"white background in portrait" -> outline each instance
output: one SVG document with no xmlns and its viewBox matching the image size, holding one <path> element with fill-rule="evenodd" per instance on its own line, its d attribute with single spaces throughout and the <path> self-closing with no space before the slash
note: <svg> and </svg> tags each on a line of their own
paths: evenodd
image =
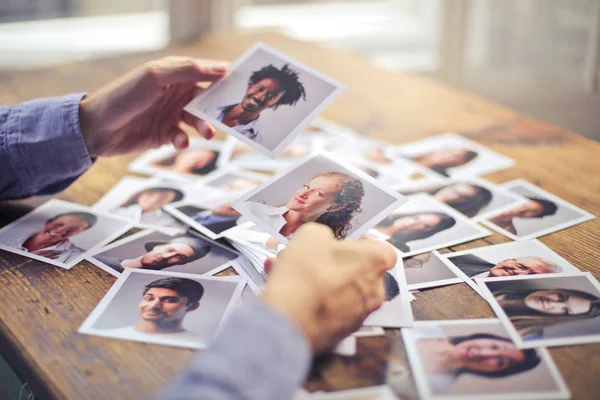
<svg viewBox="0 0 600 400">
<path fill-rule="evenodd" d="M 108 214 L 96 211 L 84 206 L 56 199 L 51 199 L 23 217 L 4 227 L 0 231 L 0 248 L 10 252 L 18 254 L 64 268 L 70 268 L 79 262 L 90 252 L 118 237 L 130 229 L 131 225 L 128 221 L 108 215 Z M 84 253 L 67 263 L 60 262 L 34 254 L 9 247 L 1 243 L 39 232 L 48 219 L 54 218 L 55 216 L 70 212 L 89 212 L 97 217 L 96 223 L 90 228 L 69 238 L 74 245 L 83 249 Z"/>
<path fill-rule="evenodd" d="M 414 376 L 423 398 L 428 399 L 453 399 L 457 400 L 468 398 L 481 400 L 488 399 L 565 399 L 569 397 L 569 392 L 547 349 L 537 349 L 538 356 L 543 360 L 531 370 L 505 378 L 487 378 L 468 373 L 464 373 L 454 381 L 452 386 L 445 395 L 435 395 L 431 393 L 421 359 L 417 351 L 415 335 L 421 327 L 440 327 L 447 337 L 462 336 L 467 336 L 478 333 L 486 333 L 501 336 L 510 339 L 509 335 L 497 319 L 472 319 L 468 320 L 434 321 L 415 322 L 413 329 L 403 331 L 403 338 Z"/>
<path fill-rule="evenodd" d="M 251 48 L 232 64 L 228 76 L 214 84 L 186 106 L 185 110 L 211 123 L 216 127 L 236 137 L 253 147 L 264 152 L 265 150 L 273 156 L 283 150 L 287 144 L 329 104 L 340 94 L 344 86 L 328 77 L 308 67 L 269 47 L 259 43 Z M 299 74 L 299 81 L 303 84 L 306 94 L 306 101 L 300 99 L 295 106 L 280 105 L 276 110 L 268 109 L 261 112 L 258 122 L 258 128 L 263 139 L 262 145 L 238 133 L 225 125 L 212 116 L 217 114 L 216 109 L 220 107 L 240 103 L 245 96 L 251 74 L 268 65 L 281 69 L 286 64 Z"/>
<path fill-rule="evenodd" d="M 405 267 L 404 270 L 409 290 L 415 290 L 440 286 L 459 283 L 463 282 L 450 268 L 447 261 L 436 251 L 428 253 L 430 257 L 429 261 L 424 262 L 422 267 L 418 268 L 409 268 Z"/>
<path fill-rule="evenodd" d="M 232 305 L 239 300 L 244 284 L 238 277 L 201 277 L 193 275 L 160 271 L 138 271 L 127 270 L 119 278 L 107 294 L 80 328 L 79 332 L 101 336 L 114 337 L 109 330 L 121 328 L 135 325 L 140 319 L 138 307 L 143 295 L 144 286 L 156 280 L 171 277 L 182 277 L 195 280 L 201 283 L 205 290 L 198 309 L 187 313 L 181 325 L 187 330 L 199 333 L 197 346 L 191 346 L 188 338 L 184 342 L 175 338 L 167 339 L 162 335 L 152 342 L 167 345 L 200 348 L 205 348 L 213 339 L 221 323 L 226 317 Z M 127 340 L 136 340 L 136 337 L 118 337 Z"/>
<path fill-rule="evenodd" d="M 417 194 L 409 197 L 409 201 L 398 209 L 391 215 L 401 215 L 417 213 L 440 212 L 448 215 L 456 220 L 455 225 L 447 229 L 437 233 L 427 238 L 406 242 L 411 249 L 402 256 L 408 256 L 446 247 L 457 244 L 470 241 L 491 235 L 491 233 L 477 224 L 450 207 L 438 201 L 429 195 L 425 194 Z"/>
<path fill-rule="evenodd" d="M 512 209 L 512 207 L 507 207 L 492 215 L 488 215 L 486 219 L 482 221 L 485 225 L 514 240 L 526 240 L 545 235 L 595 218 L 594 215 L 571 204 L 549 193 L 526 181 L 520 179 L 504 183 L 502 187 L 520 196 L 533 197 L 541 198 L 553 202 L 559 207 L 554 215 L 541 218 L 514 218 L 512 221 L 518 235 L 508 232 L 494 224 L 490 219 L 503 212 Z"/>
<path fill-rule="evenodd" d="M 168 158 L 178 152 L 172 144 L 164 145 L 157 149 L 152 149 L 144 153 L 134 161 L 130 163 L 128 167 L 130 171 L 142 174 L 159 176 L 164 178 L 189 181 L 196 181 L 201 180 L 205 177 L 209 176 L 214 170 L 203 175 L 191 173 L 181 173 L 168 170 L 168 166 L 160 167 L 153 165 L 154 162 Z M 218 152 L 216 161 L 215 170 L 220 166 L 227 164 L 228 160 L 228 155 L 224 150 L 222 141 L 216 140 L 207 140 L 200 138 L 190 138 L 190 148 L 196 149 L 201 148 L 211 149 Z"/>
<path fill-rule="evenodd" d="M 363 184 L 364 194 L 361 205 L 362 212 L 351 219 L 352 228 L 348 230 L 347 238 L 359 237 L 376 223 L 385 217 L 393 209 L 406 201 L 402 196 L 392 191 L 382 188 L 377 182 L 352 168 L 341 164 L 329 156 L 318 154 L 302 161 L 291 169 L 284 171 L 247 194 L 233 204 L 234 209 L 246 201 L 263 202 L 272 206 L 278 207 L 286 204 L 293 194 L 318 173 L 333 172 L 341 172 L 360 179 Z M 249 214 L 250 219 L 281 242 L 286 243 L 287 239 L 256 217 Z"/>
<path fill-rule="evenodd" d="M 447 171 L 449 176 L 453 178 L 468 178 L 489 173 L 513 166 L 515 161 L 503 155 L 493 151 L 455 133 L 445 133 L 407 144 L 398 147 L 399 152 L 409 157 L 414 157 L 426 154 L 434 150 L 445 149 L 465 148 L 474 151 L 478 153 L 478 157 L 461 166 L 449 168 Z"/>
<path fill-rule="evenodd" d="M 510 281 L 510 287 L 517 290 L 522 289 L 547 290 L 560 288 L 584 291 L 594 295 L 600 298 L 600 285 L 589 272 L 570 274 L 537 275 L 520 277 L 476 279 L 485 299 L 489 302 L 494 311 L 520 348 L 530 348 L 544 346 L 557 346 L 600 342 L 600 316 L 593 318 L 564 323 L 545 329 L 542 338 L 524 341 L 512 324 L 500 305 L 494 298 L 492 292 L 499 282 Z"/>
<path fill-rule="evenodd" d="M 537 240 L 530 240 L 528 241 L 503 243 L 498 245 L 488 246 L 451 253 L 447 253 L 442 256 L 446 258 L 449 268 L 479 294 L 483 296 L 479 286 L 474 281 L 475 278 L 467 276 L 453 261 L 453 257 L 469 254 L 474 255 L 494 264 L 509 258 L 528 257 L 540 257 L 559 265 L 563 270 L 559 273 L 575 273 L 580 272 L 578 269 L 563 258 Z M 491 277 L 488 279 L 497 279 L 497 277 Z M 517 276 L 512 278 L 519 278 Z"/>
<path fill-rule="evenodd" d="M 171 236 L 164 233 L 150 230 L 146 230 L 130 236 L 103 248 L 87 257 L 89 261 L 115 276 L 120 276 L 119 272 L 95 258 L 96 255 L 126 259 L 136 258 L 146 253 L 145 244 L 149 242 L 166 242 L 177 237 L 183 236 L 197 238 L 196 236 L 182 235 L 177 235 Z M 167 272 L 181 272 L 201 275 L 206 274 L 210 275 L 213 270 L 219 268 L 237 258 L 237 254 L 216 243 L 206 239 L 202 239 L 211 249 L 204 257 L 185 264 L 168 267 L 161 270 Z"/>
</svg>

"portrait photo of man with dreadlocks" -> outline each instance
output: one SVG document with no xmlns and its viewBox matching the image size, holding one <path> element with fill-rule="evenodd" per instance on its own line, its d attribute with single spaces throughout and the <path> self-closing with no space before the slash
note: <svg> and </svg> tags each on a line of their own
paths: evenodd
<svg viewBox="0 0 600 400">
<path fill-rule="evenodd" d="M 318 72 L 262 44 L 253 47 L 232 64 L 229 74 L 220 81 L 212 85 L 189 104 L 184 109 L 200 118 L 205 119 L 224 131 L 233 135 L 258 150 L 270 152 L 275 155 L 282 151 L 297 133 L 301 132 L 342 90 L 343 86 Z"/>
</svg>

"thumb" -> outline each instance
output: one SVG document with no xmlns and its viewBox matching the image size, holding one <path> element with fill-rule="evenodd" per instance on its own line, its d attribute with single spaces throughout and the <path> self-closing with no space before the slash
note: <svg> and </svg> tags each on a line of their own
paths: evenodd
<svg viewBox="0 0 600 400">
<path fill-rule="evenodd" d="M 225 75 L 228 69 L 228 64 L 223 62 L 206 61 L 197 59 L 181 57 L 168 57 L 148 63 L 145 68 L 146 77 L 151 80 L 154 85 L 161 87 L 167 85 L 189 82 L 212 82 L 221 78 Z"/>
</svg>

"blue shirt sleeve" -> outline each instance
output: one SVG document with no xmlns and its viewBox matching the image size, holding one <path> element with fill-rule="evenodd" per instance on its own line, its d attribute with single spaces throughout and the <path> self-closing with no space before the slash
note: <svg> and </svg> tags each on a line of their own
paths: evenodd
<svg viewBox="0 0 600 400">
<path fill-rule="evenodd" d="M 310 366 L 311 354 L 308 342 L 298 328 L 286 317 L 257 300 L 243 305 L 231 314 L 209 349 L 198 354 L 187 367 L 169 386 L 162 394 L 161 400 L 199 400 L 203 399 L 218 400 L 281 400 L 292 399 L 296 391 L 305 379 Z"/>
<path fill-rule="evenodd" d="M 85 94 L 81 93 L 60 97 L 39 99 L 11 106 L 0 106 L 0 200 L 23 198 L 35 195 L 52 194 L 63 190 L 92 165 L 92 161 L 86 147 L 80 130 L 79 119 L 79 103 Z"/>
</svg>

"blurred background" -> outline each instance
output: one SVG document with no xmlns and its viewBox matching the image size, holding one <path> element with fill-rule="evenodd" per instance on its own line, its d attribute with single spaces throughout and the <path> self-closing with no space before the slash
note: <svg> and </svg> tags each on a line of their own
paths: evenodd
<svg viewBox="0 0 600 400">
<path fill-rule="evenodd" d="M 125 53 L 161 49 L 173 42 L 191 40 L 209 32 L 231 31 L 277 30 L 295 38 L 347 49 L 363 55 L 380 67 L 422 74 L 471 91 L 528 114 L 599 140 L 600 136 L 600 0 L 267 0 L 0 0 L 0 71 L 37 68 L 80 59 L 98 58 Z"/>
</svg>

